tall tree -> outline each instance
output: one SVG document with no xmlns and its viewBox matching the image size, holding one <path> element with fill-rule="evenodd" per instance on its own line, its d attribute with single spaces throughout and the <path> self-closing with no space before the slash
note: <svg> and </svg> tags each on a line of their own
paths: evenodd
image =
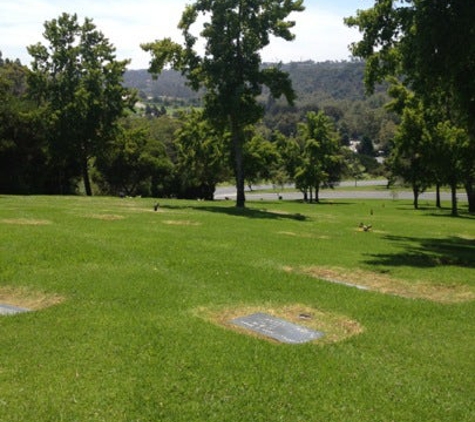
<svg viewBox="0 0 475 422">
<path fill-rule="evenodd" d="M 403 110 L 401 123 L 396 132 L 394 140 L 394 144 L 388 161 L 388 165 L 393 175 L 402 177 L 403 180 L 411 186 L 414 197 L 413 205 L 416 210 L 419 206 L 419 196 L 430 186 L 433 179 L 433 174 L 431 170 L 430 153 L 430 139 L 427 138 L 426 124 L 421 104 L 419 103 L 412 107 L 408 106 Z"/>
<path fill-rule="evenodd" d="M 227 173 L 225 147 L 223 141 L 229 136 L 216 131 L 204 117 L 202 111 L 193 109 L 188 113 L 184 113 L 181 117 L 182 127 L 177 130 L 175 136 L 176 156 L 175 178 L 177 182 L 176 191 L 177 196 L 183 198 L 213 200 L 216 185 L 226 179 Z"/>
<path fill-rule="evenodd" d="M 321 185 L 338 181 L 340 174 L 341 154 L 339 137 L 334 128 L 333 121 L 322 112 L 317 113 L 313 112 L 308 112 L 306 118 L 306 122 L 299 124 L 299 137 L 303 146 L 303 151 L 302 162 L 297 171 L 296 178 L 297 186 L 301 189 L 310 190 L 310 194 L 314 189 L 315 195 L 315 201 L 319 203 L 319 193 Z M 309 200 L 312 201 L 312 193 Z"/>
<path fill-rule="evenodd" d="M 96 159 L 96 168 L 100 173 L 95 175 L 95 179 L 104 193 L 132 196 L 140 195 L 149 196 L 154 192 L 154 181 L 167 178 L 173 172 L 173 166 L 166 153 L 164 144 L 153 142 L 146 125 L 130 127 L 126 119 L 121 126 L 121 130 L 107 150 Z"/>
<path fill-rule="evenodd" d="M 246 182 L 249 187 L 265 180 L 267 181 L 271 181 L 280 169 L 281 164 L 281 158 L 276 145 L 265 137 L 263 133 L 249 133 L 250 139 L 246 144 L 244 150 L 244 166 Z"/>
<path fill-rule="evenodd" d="M 471 143 L 475 144 L 475 63 L 475 2 L 466 0 L 375 0 L 375 4 L 371 9 L 357 11 L 356 16 L 345 19 L 347 25 L 357 27 L 363 34 L 363 39 L 352 46 L 353 55 L 366 59 L 366 84 L 370 90 L 374 89 L 375 83 L 390 75 L 404 76 L 405 81 L 427 105 L 431 106 L 433 86 L 441 90 L 449 101 L 452 115 L 451 119 L 454 123 L 467 131 Z M 466 182 L 470 211 L 475 212 L 475 180 Z"/>
<path fill-rule="evenodd" d="M 475 156 L 475 150 L 474 146 L 470 144 L 466 130 L 456 126 L 449 120 L 444 120 L 432 125 L 430 129 L 430 135 L 431 139 L 430 150 L 434 167 L 434 172 L 439 180 L 448 185 L 451 189 L 452 215 L 456 216 L 458 214 L 457 197 L 457 188 L 460 183 L 464 183 L 471 180 L 475 177 L 475 170 L 473 165 Z"/>
<path fill-rule="evenodd" d="M 40 114 L 34 105 L 26 97 L 28 68 L 22 65 L 18 60 L 12 61 L 7 58 L 3 59 L 0 51 L 0 193 L 7 193 L 23 194 L 42 193 L 47 191 L 48 172 L 46 167 L 47 157 L 45 153 L 44 136 L 45 132 L 40 118 Z"/>
<path fill-rule="evenodd" d="M 304 10 L 303 0 L 198 0 L 185 8 L 179 27 L 182 31 L 185 42 L 183 46 L 166 39 L 142 45 L 142 48 L 152 54 L 150 73 L 159 74 L 167 64 L 182 72 L 193 89 L 205 88 L 204 102 L 205 114 L 219 129 L 226 128 L 231 134 L 232 153 L 234 161 L 237 195 L 236 207 L 245 207 L 245 178 L 243 160 L 243 149 L 245 141 L 245 128 L 257 122 L 263 115 L 264 109 L 257 101 L 257 97 L 262 91 L 262 86 L 267 86 L 274 97 L 285 96 L 289 103 L 293 103 L 295 96 L 288 75 L 276 67 L 263 68 L 259 52 L 270 43 L 270 37 L 274 36 L 290 41 L 295 37 L 290 31 L 296 23 L 287 19 L 290 13 Z M 200 34 L 205 40 L 204 54 L 200 56 L 195 49 L 197 38 L 192 31 L 192 27 L 196 22 L 200 14 L 204 15 L 203 29 Z"/>
<path fill-rule="evenodd" d="M 33 58 L 31 75 L 29 83 L 34 98 L 47 106 L 47 113 L 52 124 L 50 136 L 51 153 L 59 167 L 74 167 L 83 179 L 87 195 L 92 195 L 89 173 L 90 160 L 98 154 L 114 134 L 117 122 L 127 108 L 131 108 L 135 100 L 133 95 L 122 86 L 122 78 L 129 60 L 117 61 L 115 57 L 115 49 L 101 32 L 97 30 L 91 19 L 86 18 L 83 24 L 79 24 L 77 16 L 64 13 L 58 18 L 44 24 L 45 29 L 44 36 L 49 44 L 47 46 L 40 43 L 28 47 L 28 52 Z"/>
</svg>

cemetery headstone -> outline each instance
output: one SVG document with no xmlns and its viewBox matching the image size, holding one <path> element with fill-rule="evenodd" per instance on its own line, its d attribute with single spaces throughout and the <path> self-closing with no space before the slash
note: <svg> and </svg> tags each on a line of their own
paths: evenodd
<svg viewBox="0 0 475 422">
<path fill-rule="evenodd" d="M 310 329 L 304 326 L 295 324 L 285 320 L 263 313 L 256 313 L 247 316 L 236 318 L 230 321 L 233 324 L 284 343 L 293 344 L 300 344 L 312 341 L 323 337 L 325 333 Z"/>
</svg>

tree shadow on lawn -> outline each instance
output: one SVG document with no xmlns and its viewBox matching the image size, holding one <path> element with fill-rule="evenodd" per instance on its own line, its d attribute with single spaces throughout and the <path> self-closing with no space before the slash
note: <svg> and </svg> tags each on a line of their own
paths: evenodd
<svg viewBox="0 0 475 422">
<path fill-rule="evenodd" d="M 234 206 L 205 206 L 207 205 L 199 206 L 175 206 L 165 205 L 160 208 L 167 209 L 188 209 L 229 215 L 232 216 L 243 217 L 257 219 L 287 219 L 299 221 L 309 221 L 308 217 L 299 213 L 287 213 L 283 211 L 270 211 L 264 208 L 256 209 L 258 208 L 238 208 Z M 265 205 L 272 205 L 270 204 L 262 204 Z"/>
<path fill-rule="evenodd" d="M 342 199 L 338 198 L 333 199 L 327 198 L 329 199 L 322 199 L 318 202 L 309 202 L 302 199 L 289 200 L 285 200 L 285 202 L 300 204 L 304 205 L 320 207 L 327 206 L 343 206 L 343 205 L 347 206 L 356 205 L 356 203 L 354 202 L 343 202 Z"/>
<path fill-rule="evenodd" d="M 468 211 L 460 210 L 459 208 L 458 213 L 458 214 L 454 216 L 454 215 L 451 214 L 451 210 L 447 209 L 442 209 L 446 213 L 441 213 L 431 212 L 427 214 L 428 216 L 440 218 L 460 219 L 465 220 L 475 220 L 475 214 L 471 213 L 468 213 Z"/>
<path fill-rule="evenodd" d="M 475 239 L 468 239 L 456 236 L 447 237 L 442 239 L 438 238 L 423 238 L 396 236 L 386 236 L 385 238 L 392 242 L 399 243 L 404 250 L 398 253 L 388 254 L 366 254 L 371 258 L 365 261 L 366 264 L 378 266 L 410 266 L 424 268 L 431 268 L 441 266 L 456 266 L 470 268 L 475 268 Z"/>
</svg>

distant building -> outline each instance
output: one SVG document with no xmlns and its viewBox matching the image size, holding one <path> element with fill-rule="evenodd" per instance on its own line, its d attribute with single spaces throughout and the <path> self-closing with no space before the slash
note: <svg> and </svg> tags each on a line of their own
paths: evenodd
<svg viewBox="0 0 475 422">
<path fill-rule="evenodd" d="M 349 146 L 350 150 L 354 152 L 354 153 L 358 153 L 358 150 L 360 146 L 361 142 L 362 141 L 356 140 L 350 140 L 350 144 Z"/>
</svg>

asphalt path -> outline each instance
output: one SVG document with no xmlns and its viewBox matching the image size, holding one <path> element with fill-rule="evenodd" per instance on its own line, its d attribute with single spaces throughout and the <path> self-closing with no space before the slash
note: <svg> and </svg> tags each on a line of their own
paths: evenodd
<svg viewBox="0 0 475 422">
<path fill-rule="evenodd" d="M 357 185 L 354 190 L 348 188 L 355 187 L 355 182 L 342 182 L 334 189 L 321 189 L 319 195 L 320 199 L 388 199 L 393 200 L 397 199 L 410 200 L 414 199 L 412 191 L 396 191 L 389 189 L 381 189 L 381 186 L 387 186 L 386 180 L 368 180 L 366 181 L 358 181 Z M 271 185 L 259 185 L 245 191 L 246 199 L 251 200 L 279 200 L 279 195 L 282 200 L 294 200 L 303 199 L 303 194 L 298 191 L 288 191 L 280 192 Z M 230 186 L 217 188 L 214 196 L 216 200 L 236 199 L 236 191 L 235 187 Z M 436 197 L 435 191 L 429 191 L 420 195 L 419 200 L 435 201 Z M 457 196 L 458 201 L 467 201 L 466 194 L 461 190 Z M 441 192 L 441 199 L 445 201 L 451 199 L 449 192 Z M 369 189 L 359 190 L 357 187 L 372 187 L 379 186 L 379 189 Z M 288 185 L 285 189 L 292 189 L 293 185 Z M 345 189 L 338 189 L 343 186 Z M 275 192 L 268 192 L 273 189 Z"/>
</svg>

